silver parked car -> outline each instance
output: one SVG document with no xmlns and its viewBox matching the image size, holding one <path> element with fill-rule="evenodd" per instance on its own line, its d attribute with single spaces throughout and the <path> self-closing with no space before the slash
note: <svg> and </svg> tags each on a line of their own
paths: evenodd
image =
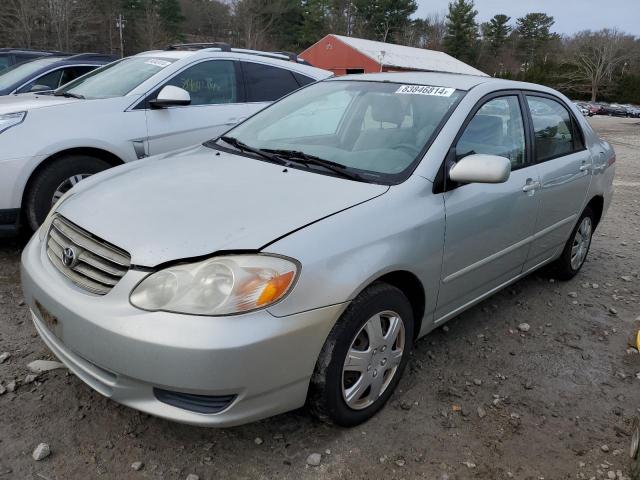
<svg viewBox="0 0 640 480">
<path fill-rule="evenodd" d="M 103 395 L 153 415 L 197 425 L 230 426 L 308 405 L 319 417 L 344 426 L 354 426 L 375 414 L 391 396 L 407 363 L 414 341 L 459 313 L 545 264 L 554 264 L 556 278 L 570 279 L 581 269 L 594 231 L 611 202 L 615 155 L 609 144 L 599 139 L 574 105 L 564 96 L 546 87 L 482 77 L 431 73 L 399 73 L 344 77 L 319 82 L 293 93 L 206 144 L 114 168 L 83 181 L 63 196 L 22 254 L 22 277 L 25 295 L 40 337 L 70 370 Z"/>
</svg>

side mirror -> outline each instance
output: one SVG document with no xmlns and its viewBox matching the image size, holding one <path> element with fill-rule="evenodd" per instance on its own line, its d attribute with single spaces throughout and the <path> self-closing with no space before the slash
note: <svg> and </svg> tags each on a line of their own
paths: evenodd
<svg viewBox="0 0 640 480">
<path fill-rule="evenodd" d="M 189 105 L 191 102 L 190 94 L 185 90 L 175 86 L 167 85 L 161 89 L 155 100 L 150 100 L 149 103 L 152 108 L 164 108 L 172 106 L 182 106 Z"/>
<path fill-rule="evenodd" d="M 473 154 L 463 158 L 453 165 L 449 171 L 449 178 L 455 182 L 464 183 L 501 183 L 505 182 L 509 179 L 511 171 L 511 164 L 509 159 L 500 156 L 480 154 Z"/>
<path fill-rule="evenodd" d="M 29 92 L 34 93 L 39 92 L 43 92 L 52 90 L 50 86 L 44 85 L 34 84 L 29 90 Z"/>
</svg>

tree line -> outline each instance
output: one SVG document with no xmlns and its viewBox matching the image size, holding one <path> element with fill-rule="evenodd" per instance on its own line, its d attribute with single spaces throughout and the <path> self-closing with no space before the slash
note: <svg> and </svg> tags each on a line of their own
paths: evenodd
<svg viewBox="0 0 640 480">
<path fill-rule="evenodd" d="M 120 14 L 124 19 L 123 38 L 124 54 L 128 55 L 178 42 L 200 42 L 223 41 L 242 48 L 300 52 L 328 33 L 333 33 L 444 51 L 493 76 L 529 81 L 555 87 L 575 98 L 640 103 L 640 39 L 614 29 L 581 32 L 570 36 L 554 33 L 554 18 L 542 12 L 531 12 L 518 19 L 497 12 L 488 22 L 480 23 L 473 0 L 452 0 L 446 13 L 434 13 L 424 18 L 415 18 L 416 0 L 81 0 L 3 0 L 3 13 L 0 17 L 0 45 L 68 51 L 89 51 L 118 54 L 121 48 L 119 27 L 116 21 Z"/>
</svg>

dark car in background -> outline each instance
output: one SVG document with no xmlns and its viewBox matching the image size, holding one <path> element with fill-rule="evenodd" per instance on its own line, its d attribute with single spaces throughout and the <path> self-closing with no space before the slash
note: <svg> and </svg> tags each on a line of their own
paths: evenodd
<svg viewBox="0 0 640 480">
<path fill-rule="evenodd" d="M 620 117 L 628 117 L 629 115 L 627 110 L 624 106 L 617 104 L 604 104 L 598 114 L 600 115 L 604 115 Z"/>
<path fill-rule="evenodd" d="M 636 118 L 640 118 L 640 107 L 633 105 L 624 105 L 627 111 L 629 117 Z"/>
<path fill-rule="evenodd" d="M 18 64 L 0 72 L 0 95 L 18 94 L 22 93 L 51 91 L 99 67 L 115 61 L 116 57 L 109 55 L 87 53 L 87 54 L 49 56 Z"/>
<path fill-rule="evenodd" d="M 17 64 L 43 57 L 55 55 L 63 55 L 63 52 L 42 50 L 7 48 L 0 48 L 0 73 L 5 69 Z"/>
</svg>

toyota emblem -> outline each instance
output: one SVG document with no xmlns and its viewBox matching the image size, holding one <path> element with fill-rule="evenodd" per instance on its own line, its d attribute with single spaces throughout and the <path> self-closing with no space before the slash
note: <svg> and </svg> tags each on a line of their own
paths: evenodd
<svg viewBox="0 0 640 480">
<path fill-rule="evenodd" d="M 62 255 L 62 262 L 66 267 L 71 268 L 76 264 L 77 260 L 77 255 L 75 249 L 72 247 L 68 247 L 63 250 Z"/>
</svg>

